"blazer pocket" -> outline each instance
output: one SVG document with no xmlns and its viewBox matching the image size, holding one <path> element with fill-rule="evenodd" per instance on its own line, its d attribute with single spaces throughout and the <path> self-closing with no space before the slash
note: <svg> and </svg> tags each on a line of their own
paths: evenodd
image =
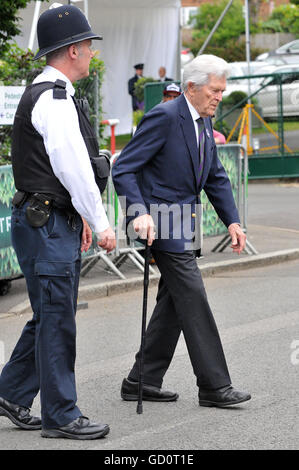
<svg viewBox="0 0 299 470">
<path fill-rule="evenodd" d="M 152 190 L 152 196 L 159 199 L 166 201 L 170 203 L 178 202 L 179 198 L 178 197 L 177 191 L 169 187 L 161 185 L 155 185 Z"/>
</svg>

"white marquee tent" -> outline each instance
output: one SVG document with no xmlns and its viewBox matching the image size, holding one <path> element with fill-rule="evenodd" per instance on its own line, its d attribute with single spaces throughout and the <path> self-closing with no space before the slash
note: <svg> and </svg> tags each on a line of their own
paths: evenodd
<svg viewBox="0 0 299 470">
<path fill-rule="evenodd" d="M 168 76 L 179 79 L 179 58 L 180 54 L 179 27 L 180 0 L 90 0 L 80 1 L 72 1 L 86 13 L 93 30 L 103 36 L 103 41 L 96 41 L 95 46 L 100 49 L 100 56 L 104 61 L 106 70 L 101 92 L 103 103 L 104 119 L 115 118 L 121 120 L 116 129 L 117 134 L 130 133 L 132 120 L 131 97 L 128 93 L 127 82 L 134 74 L 133 64 L 144 62 L 144 76 L 158 77 L 158 68 L 162 65 L 166 67 Z M 26 48 L 31 42 L 33 51 L 37 50 L 37 39 L 31 33 L 36 3 L 32 1 L 22 13 L 22 35 L 15 39 L 20 46 Z M 41 2 L 39 14 L 48 8 L 53 1 L 48 2 Z M 69 1 L 57 0 L 64 5 Z"/>
</svg>

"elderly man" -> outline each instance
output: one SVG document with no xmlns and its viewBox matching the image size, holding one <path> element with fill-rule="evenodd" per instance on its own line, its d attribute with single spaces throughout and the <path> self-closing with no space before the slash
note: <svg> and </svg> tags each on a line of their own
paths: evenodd
<svg viewBox="0 0 299 470">
<path fill-rule="evenodd" d="M 90 61 L 92 57 L 91 39 L 102 39 L 91 31 L 90 26 L 82 12 L 74 6 L 67 5 L 47 10 L 39 19 L 37 30 L 40 49 L 35 59 L 46 56 L 47 64 L 44 70 L 24 92 L 16 114 L 13 132 L 12 163 L 17 192 L 13 200 L 12 227 L 12 242 L 27 283 L 33 313 L 33 318 L 26 325 L 8 363 L 3 369 L 0 379 L 0 415 L 8 417 L 13 423 L 26 430 L 42 429 L 42 436 L 51 438 L 92 439 L 103 437 L 110 431 L 107 424 L 90 423 L 82 414 L 76 403 L 77 399 L 75 378 L 76 334 L 75 318 L 80 270 L 81 250 L 89 248 L 91 240 L 91 228 L 97 235 L 99 245 L 109 252 L 115 247 L 115 235 L 110 226 L 102 204 L 101 195 L 91 164 L 91 158 L 97 158 L 99 154 L 98 144 L 91 125 L 84 111 L 74 97 L 72 82 L 88 76 Z M 30 415 L 30 408 L 35 397 L 40 390 L 41 419 Z M 90 224 L 85 222 L 82 233 L 82 217 Z"/>
<path fill-rule="evenodd" d="M 248 393 L 236 390 L 232 385 L 220 339 L 197 264 L 193 241 L 200 191 L 204 189 L 219 216 L 227 227 L 231 237 L 233 252 L 241 253 L 245 245 L 246 237 L 242 230 L 230 183 L 225 171 L 218 158 L 211 121 L 225 89 L 228 65 L 223 59 L 210 55 L 201 55 L 185 67 L 183 83 L 184 94 L 169 102 L 158 105 L 145 115 L 132 139 L 122 152 L 113 169 L 114 184 L 119 196 L 126 196 L 127 223 L 133 221 L 133 227 L 141 239 L 147 239 L 161 275 L 156 305 L 146 332 L 144 359 L 144 378 L 143 399 L 155 401 L 175 401 L 179 394 L 161 388 L 163 379 L 172 359 L 179 336 L 183 332 L 199 390 L 199 405 L 221 407 L 241 403 L 251 398 Z M 135 363 L 128 376 L 122 382 L 121 395 L 124 400 L 138 400 L 139 353 L 137 353 Z"/>
</svg>

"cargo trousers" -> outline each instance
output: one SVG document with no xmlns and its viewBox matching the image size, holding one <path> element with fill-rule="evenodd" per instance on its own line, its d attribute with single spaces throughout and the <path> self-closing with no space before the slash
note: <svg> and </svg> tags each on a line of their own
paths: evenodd
<svg viewBox="0 0 299 470">
<path fill-rule="evenodd" d="M 26 280 L 29 297 L 34 316 L 25 326 L 8 362 L 3 368 L 0 378 L 0 396 L 13 403 L 30 408 L 36 395 L 40 392 L 42 426 L 47 429 L 65 425 L 79 417 L 81 413 L 76 404 L 77 399 L 75 377 L 76 337 L 76 327 L 75 318 L 81 261 L 81 249 L 82 219 L 77 213 L 69 225 L 68 217 L 63 210 L 53 208 L 48 221 L 43 227 L 33 228 L 28 224 L 25 212 L 28 204 L 26 202 L 22 208 L 13 208 L 11 225 L 12 243 L 17 255 L 19 263 Z"/>
</svg>

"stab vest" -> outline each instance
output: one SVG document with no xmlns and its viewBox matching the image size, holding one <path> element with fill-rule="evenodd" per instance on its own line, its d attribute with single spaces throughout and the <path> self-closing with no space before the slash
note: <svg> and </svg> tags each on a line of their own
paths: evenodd
<svg viewBox="0 0 299 470">
<path fill-rule="evenodd" d="M 48 155 L 45 148 L 42 136 L 36 130 L 32 124 L 31 119 L 32 110 L 35 104 L 43 92 L 53 88 L 53 99 L 66 99 L 66 83 L 60 79 L 55 82 L 45 82 L 29 85 L 23 94 L 16 112 L 13 128 L 12 139 L 12 166 L 16 189 L 30 193 L 43 193 L 52 197 L 58 207 L 69 209 L 73 207 L 71 201 L 70 195 L 53 172 Z M 77 100 L 73 98 L 78 115 L 80 130 L 88 152 L 98 186 L 102 192 L 105 188 L 110 171 L 109 158 L 102 155 L 99 160 L 99 152 L 98 143 L 92 127 L 88 118 L 84 104 L 84 100 Z M 72 165 L 71 160 L 68 164 Z"/>
</svg>

